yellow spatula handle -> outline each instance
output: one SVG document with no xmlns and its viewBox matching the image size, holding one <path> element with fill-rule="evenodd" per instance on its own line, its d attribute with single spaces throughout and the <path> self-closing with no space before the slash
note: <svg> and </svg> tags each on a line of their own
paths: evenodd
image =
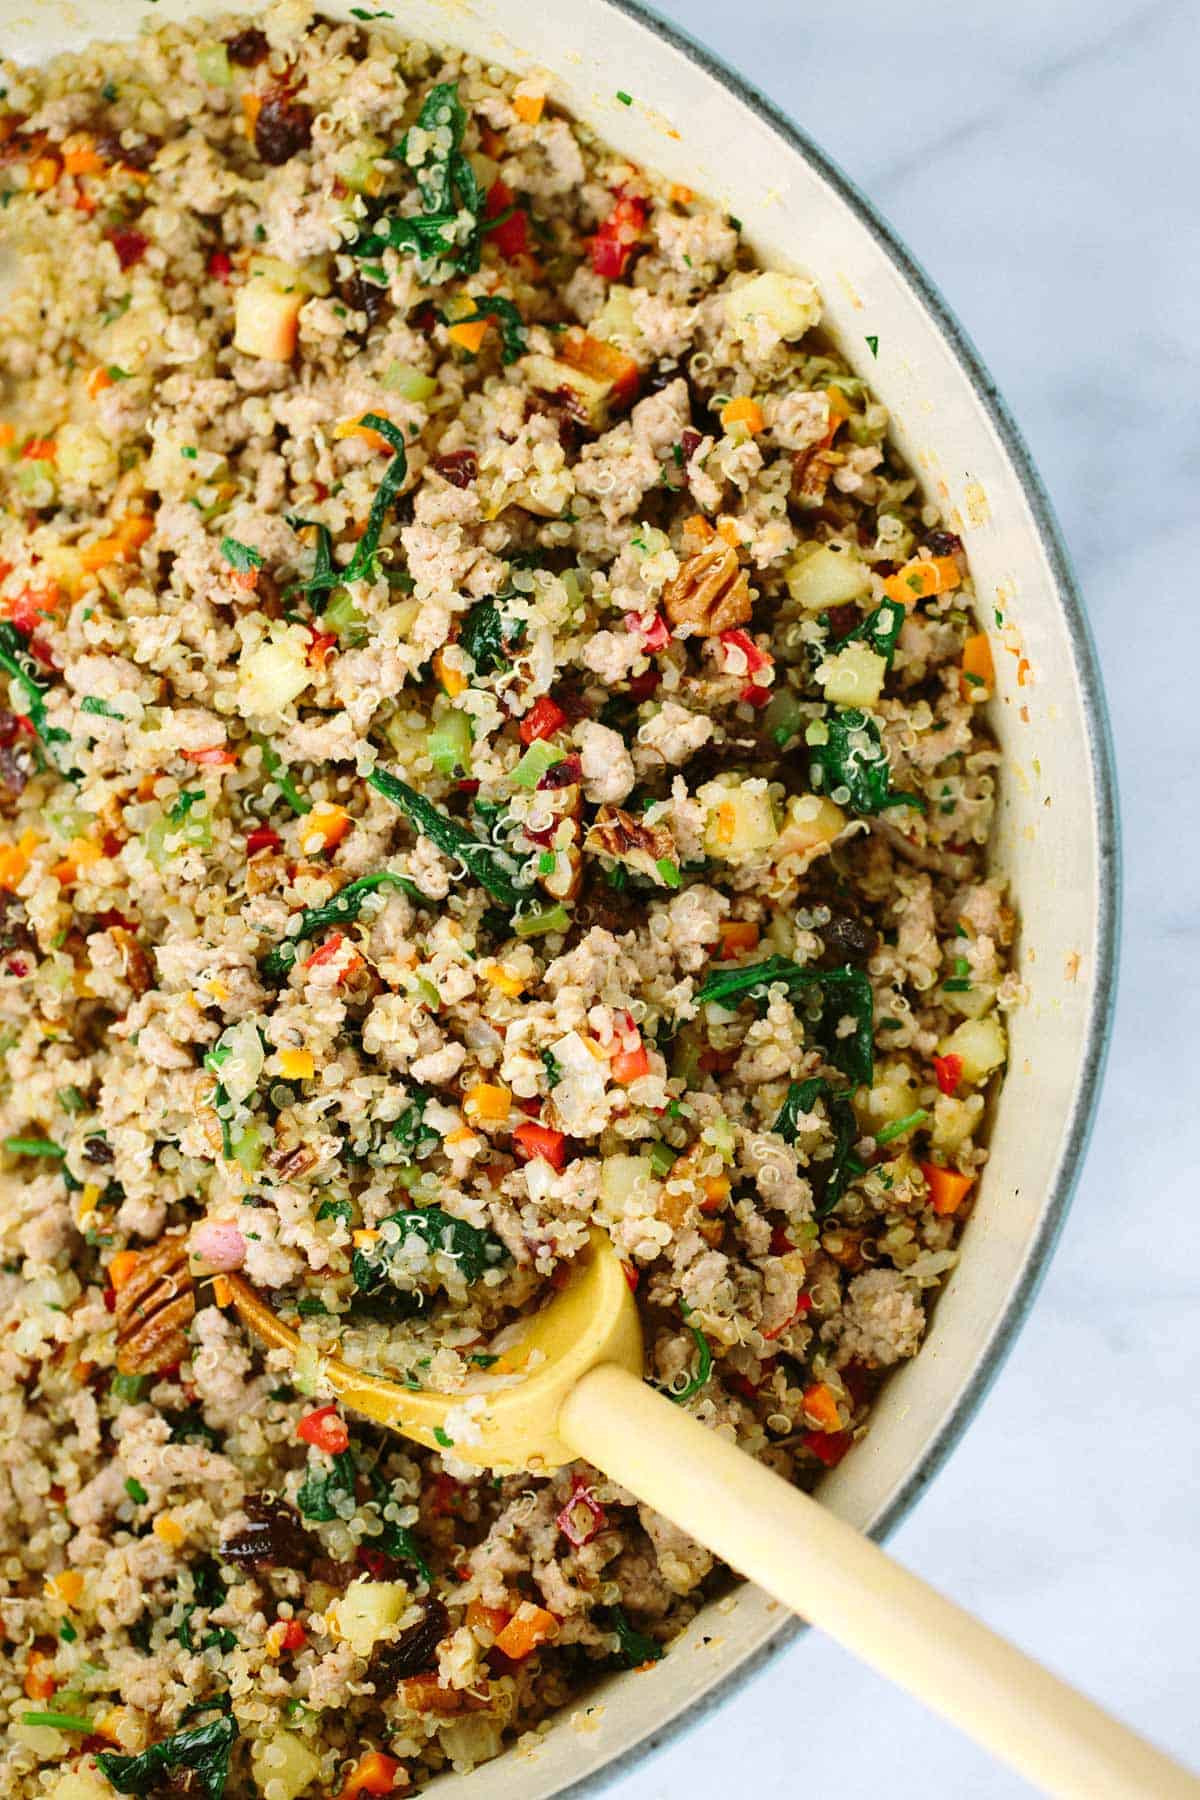
<svg viewBox="0 0 1200 1800">
<path fill-rule="evenodd" d="M 851 1526 L 711 1431 L 625 1369 L 605 1364 L 585 1374 L 561 1409 L 558 1431 L 580 1454 L 787 1606 L 970 1735 L 1049 1794 L 1077 1800 L 1198 1800 L 1200 1781 L 901 1566 Z"/>
</svg>

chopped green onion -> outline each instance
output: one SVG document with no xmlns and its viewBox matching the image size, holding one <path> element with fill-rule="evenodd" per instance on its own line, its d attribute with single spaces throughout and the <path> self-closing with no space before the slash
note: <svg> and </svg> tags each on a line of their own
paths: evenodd
<svg viewBox="0 0 1200 1800">
<path fill-rule="evenodd" d="M 710 1346 L 702 1331 L 690 1322 L 691 1308 L 685 1303 L 681 1303 L 684 1322 L 695 1342 L 697 1351 L 697 1362 L 695 1371 L 683 1388 L 676 1390 L 669 1388 L 665 1390 L 669 1399 L 678 1404 L 690 1399 L 706 1385 L 711 1373 L 713 1360 Z"/>
<path fill-rule="evenodd" d="M 53 1711 L 29 1711 L 22 1714 L 22 1721 L 26 1726 L 76 1732 L 87 1734 L 93 1732 L 94 1726 L 93 1720 L 78 1715 Z"/>
<path fill-rule="evenodd" d="M 51 1158 L 61 1160 L 66 1156 L 66 1150 L 46 1139 L 13 1136 L 3 1139 L 3 1148 L 12 1155 L 21 1156 Z"/>
<path fill-rule="evenodd" d="M 662 883 L 669 888 L 678 889 L 681 885 L 681 875 L 678 867 L 671 859 L 663 858 L 657 861 L 656 866 L 657 872 Z"/>
<path fill-rule="evenodd" d="M 649 1159 L 655 1174 L 660 1177 L 668 1176 L 677 1159 L 677 1153 L 673 1147 L 663 1141 L 657 1141 L 651 1145 Z"/>
<path fill-rule="evenodd" d="M 148 1492 L 136 1478 L 130 1477 L 125 1480 L 124 1486 L 126 1493 L 132 1501 L 139 1505 L 145 1504 L 148 1499 Z"/>
<path fill-rule="evenodd" d="M 567 932 L 571 923 L 571 916 L 565 906 L 557 904 L 537 912 L 518 915 L 513 918 L 513 931 L 519 938 L 529 938 L 553 932 Z"/>
<path fill-rule="evenodd" d="M 927 1109 L 918 1109 L 912 1113 L 887 1125 L 875 1134 L 876 1144 L 884 1144 L 927 1122 L 931 1115 Z"/>
</svg>

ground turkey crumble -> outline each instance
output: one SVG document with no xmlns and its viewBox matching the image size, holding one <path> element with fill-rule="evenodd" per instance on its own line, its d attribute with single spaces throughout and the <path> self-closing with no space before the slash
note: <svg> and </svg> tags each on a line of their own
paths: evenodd
<svg viewBox="0 0 1200 1800">
<path fill-rule="evenodd" d="M 329 1408 L 314 1370 L 326 1345 L 416 1385 L 456 1392 L 461 1448 L 494 1335 L 534 1307 L 598 1225 L 612 1236 L 644 1313 L 648 1380 L 803 1486 L 854 1449 L 885 1371 L 916 1352 L 986 1157 L 977 1135 L 1021 987 L 1008 965 L 1015 920 L 986 862 L 997 758 L 985 719 L 993 672 L 962 549 L 889 444 L 887 414 L 822 331 L 820 293 L 806 276 L 758 270 L 735 221 L 615 155 L 523 81 L 397 39 L 382 16 L 339 26 L 288 0 L 260 16 L 151 29 L 136 43 L 0 73 L 0 233 L 16 273 L 0 347 L 0 1238 L 0 1622 L 7 1795 L 82 1800 L 203 1783 L 212 1800 L 407 1790 L 495 1755 L 610 1668 L 652 1661 L 729 1577 L 704 1550 L 592 1468 L 482 1480 L 448 1442 L 428 1453 Z M 238 1268 L 299 1324 L 311 1361 L 290 1370 L 244 1336 L 224 1284 Z"/>
</svg>

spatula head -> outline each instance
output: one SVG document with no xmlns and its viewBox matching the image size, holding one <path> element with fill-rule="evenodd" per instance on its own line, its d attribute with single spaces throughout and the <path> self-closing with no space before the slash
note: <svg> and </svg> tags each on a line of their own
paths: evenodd
<svg viewBox="0 0 1200 1800">
<path fill-rule="evenodd" d="M 568 1280 L 543 1309 L 531 1316 L 495 1366 L 472 1377 L 465 1392 L 449 1395 L 412 1389 L 358 1369 L 334 1356 L 321 1358 L 319 1369 L 327 1387 L 344 1405 L 423 1445 L 449 1450 L 457 1460 L 502 1473 L 551 1470 L 575 1459 L 575 1454 L 557 1432 L 558 1415 L 565 1399 L 589 1368 L 613 1362 L 640 1376 L 644 1367 L 640 1319 L 624 1267 L 606 1234 L 593 1228 L 587 1253 L 573 1266 Z M 267 1346 L 285 1350 L 294 1359 L 302 1342 L 242 1277 L 229 1276 L 233 1303 L 245 1325 Z"/>
</svg>

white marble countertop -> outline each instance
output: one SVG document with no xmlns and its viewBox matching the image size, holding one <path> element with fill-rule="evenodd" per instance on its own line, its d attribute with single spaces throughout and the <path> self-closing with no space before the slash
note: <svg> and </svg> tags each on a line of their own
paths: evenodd
<svg viewBox="0 0 1200 1800">
<path fill-rule="evenodd" d="M 1047 484 L 1075 560 L 1106 675 L 1122 788 L 1125 834 L 1125 935 L 1119 1013 L 1102 1105 L 1072 1213 L 1031 1320 L 964 1441 L 890 1545 L 899 1557 L 1182 1758 L 1200 1764 L 1196 1608 L 1200 1590 L 1195 1397 L 1200 1386 L 1200 1208 L 1188 1127 L 1196 1125 L 1200 1086 L 1191 1058 L 1200 1006 L 1200 731 L 1195 672 L 1200 455 L 1197 172 L 1200 167 L 1200 11 L 1191 0 L 923 0 L 904 9 L 879 0 L 827 7 L 800 0 L 657 0 L 659 8 L 763 86 L 871 196 L 948 297 L 1008 399 Z M 1010 1800 L 1031 1790 L 831 1645 L 808 1634 L 725 1706 L 622 1782 L 622 1800 L 887 1794 L 888 1800 Z"/>
</svg>

